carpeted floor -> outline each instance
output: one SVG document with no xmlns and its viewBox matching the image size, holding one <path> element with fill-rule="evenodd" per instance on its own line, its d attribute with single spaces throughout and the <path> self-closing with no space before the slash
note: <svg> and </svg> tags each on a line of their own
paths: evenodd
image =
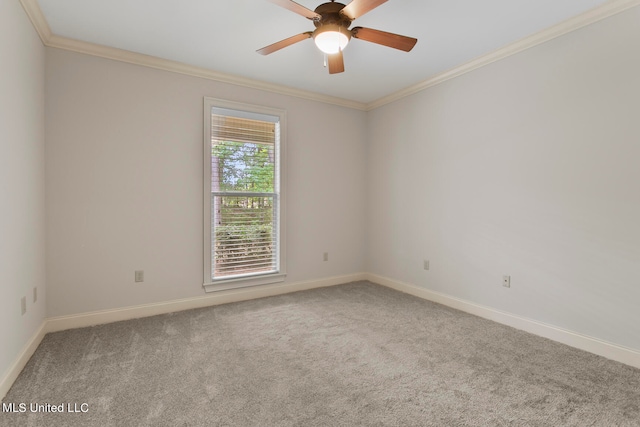
<svg viewBox="0 0 640 427">
<path fill-rule="evenodd" d="M 355 283 L 63 332 L 48 334 L 2 403 L 26 404 L 25 413 L 0 413 L 1 426 L 447 426 L 640 426 L 640 370 L 464 313 L 366 282 Z M 30 404 L 64 404 L 65 413 L 31 413 Z"/>
</svg>

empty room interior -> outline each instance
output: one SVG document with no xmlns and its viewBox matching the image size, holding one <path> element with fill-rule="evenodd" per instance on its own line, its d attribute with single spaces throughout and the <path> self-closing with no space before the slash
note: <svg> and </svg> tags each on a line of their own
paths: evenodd
<svg viewBox="0 0 640 427">
<path fill-rule="evenodd" d="M 170 1 L 2 0 L 0 4 L 0 201 L 0 389 L 2 426 L 217 425 L 640 426 L 640 0 L 470 1 L 353 0 L 344 2 L 265 0 L 174 2 Z M 323 50 L 322 38 L 335 29 L 336 51 Z"/>
</svg>

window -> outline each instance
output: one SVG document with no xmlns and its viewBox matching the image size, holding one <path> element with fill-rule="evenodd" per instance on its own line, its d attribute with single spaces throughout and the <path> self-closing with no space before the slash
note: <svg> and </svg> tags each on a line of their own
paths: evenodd
<svg viewBox="0 0 640 427">
<path fill-rule="evenodd" d="M 204 204 L 205 210 L 204 285 L 206 292 L 285 281 L 284 254 L 284 230 L 282 226 L 284 214 L 284 195 L 282 189 L 283 166 L 282 157 L 284 143 L 285 115 L 284 111 L 209 98 L 205 98 L 205 127 Z"/>
</svg>

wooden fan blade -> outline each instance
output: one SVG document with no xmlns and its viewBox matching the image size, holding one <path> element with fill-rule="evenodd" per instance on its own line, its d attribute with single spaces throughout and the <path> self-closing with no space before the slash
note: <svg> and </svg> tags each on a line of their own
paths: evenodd
<svg viewBox="0 0 640 427">
<path fill-rule="evenodd" d="M 353 0 L 339 12 L 352 20 L 354 20 L 375 8 L 386 2 L 388 0 Z"/>
<path fill-rule="evenodd" d="M 312 32 L 306 32 L 288 38 L 272 44 L 256 51 L 262 55 L 267 55 L 286 47 L 301 41 L 312 37 Z"/>
<path fill-rule="evenodd" d="M 359 39 L 386 46 L 407 52 L 411 51 L 417 42 L 417 39 L 396 34 L 368 28 L 360 27 L 356 27 L 352 29 L 352 36 Z"/>
<path fill-rule="evenodd" d="M 339 51 L 338 53 L 326 55 L 328 56 L 328 61 L 329 73 L 332 74 L 340 73 L 345 71 L 344 64 L 343 56 L 343 52 Z"/>
<path fill-rule="evenodd" d="M 266 0 L 272 3 L 280 6 L 305 17 L 309 19 L 320 19 L 321 17 L 320 15 L 313 11 L 293 1 L 289 0 Z"/>
</svg>

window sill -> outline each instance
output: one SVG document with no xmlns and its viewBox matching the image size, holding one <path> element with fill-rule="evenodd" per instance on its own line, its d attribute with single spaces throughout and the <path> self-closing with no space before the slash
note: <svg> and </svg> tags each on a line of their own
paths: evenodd
<svg viewBox="0 0 640 427">
<path fill-rule="evenodd" d="M 270 284 L 283 282 L 286 278 L 286 274 L 280 273 L 275 273 L 271 274 L 251 277 L 245 277 L 233 279 L 222 280 L 203 284 L 203 287 L 206 293 L 255 286 Z"/>
</svg>

